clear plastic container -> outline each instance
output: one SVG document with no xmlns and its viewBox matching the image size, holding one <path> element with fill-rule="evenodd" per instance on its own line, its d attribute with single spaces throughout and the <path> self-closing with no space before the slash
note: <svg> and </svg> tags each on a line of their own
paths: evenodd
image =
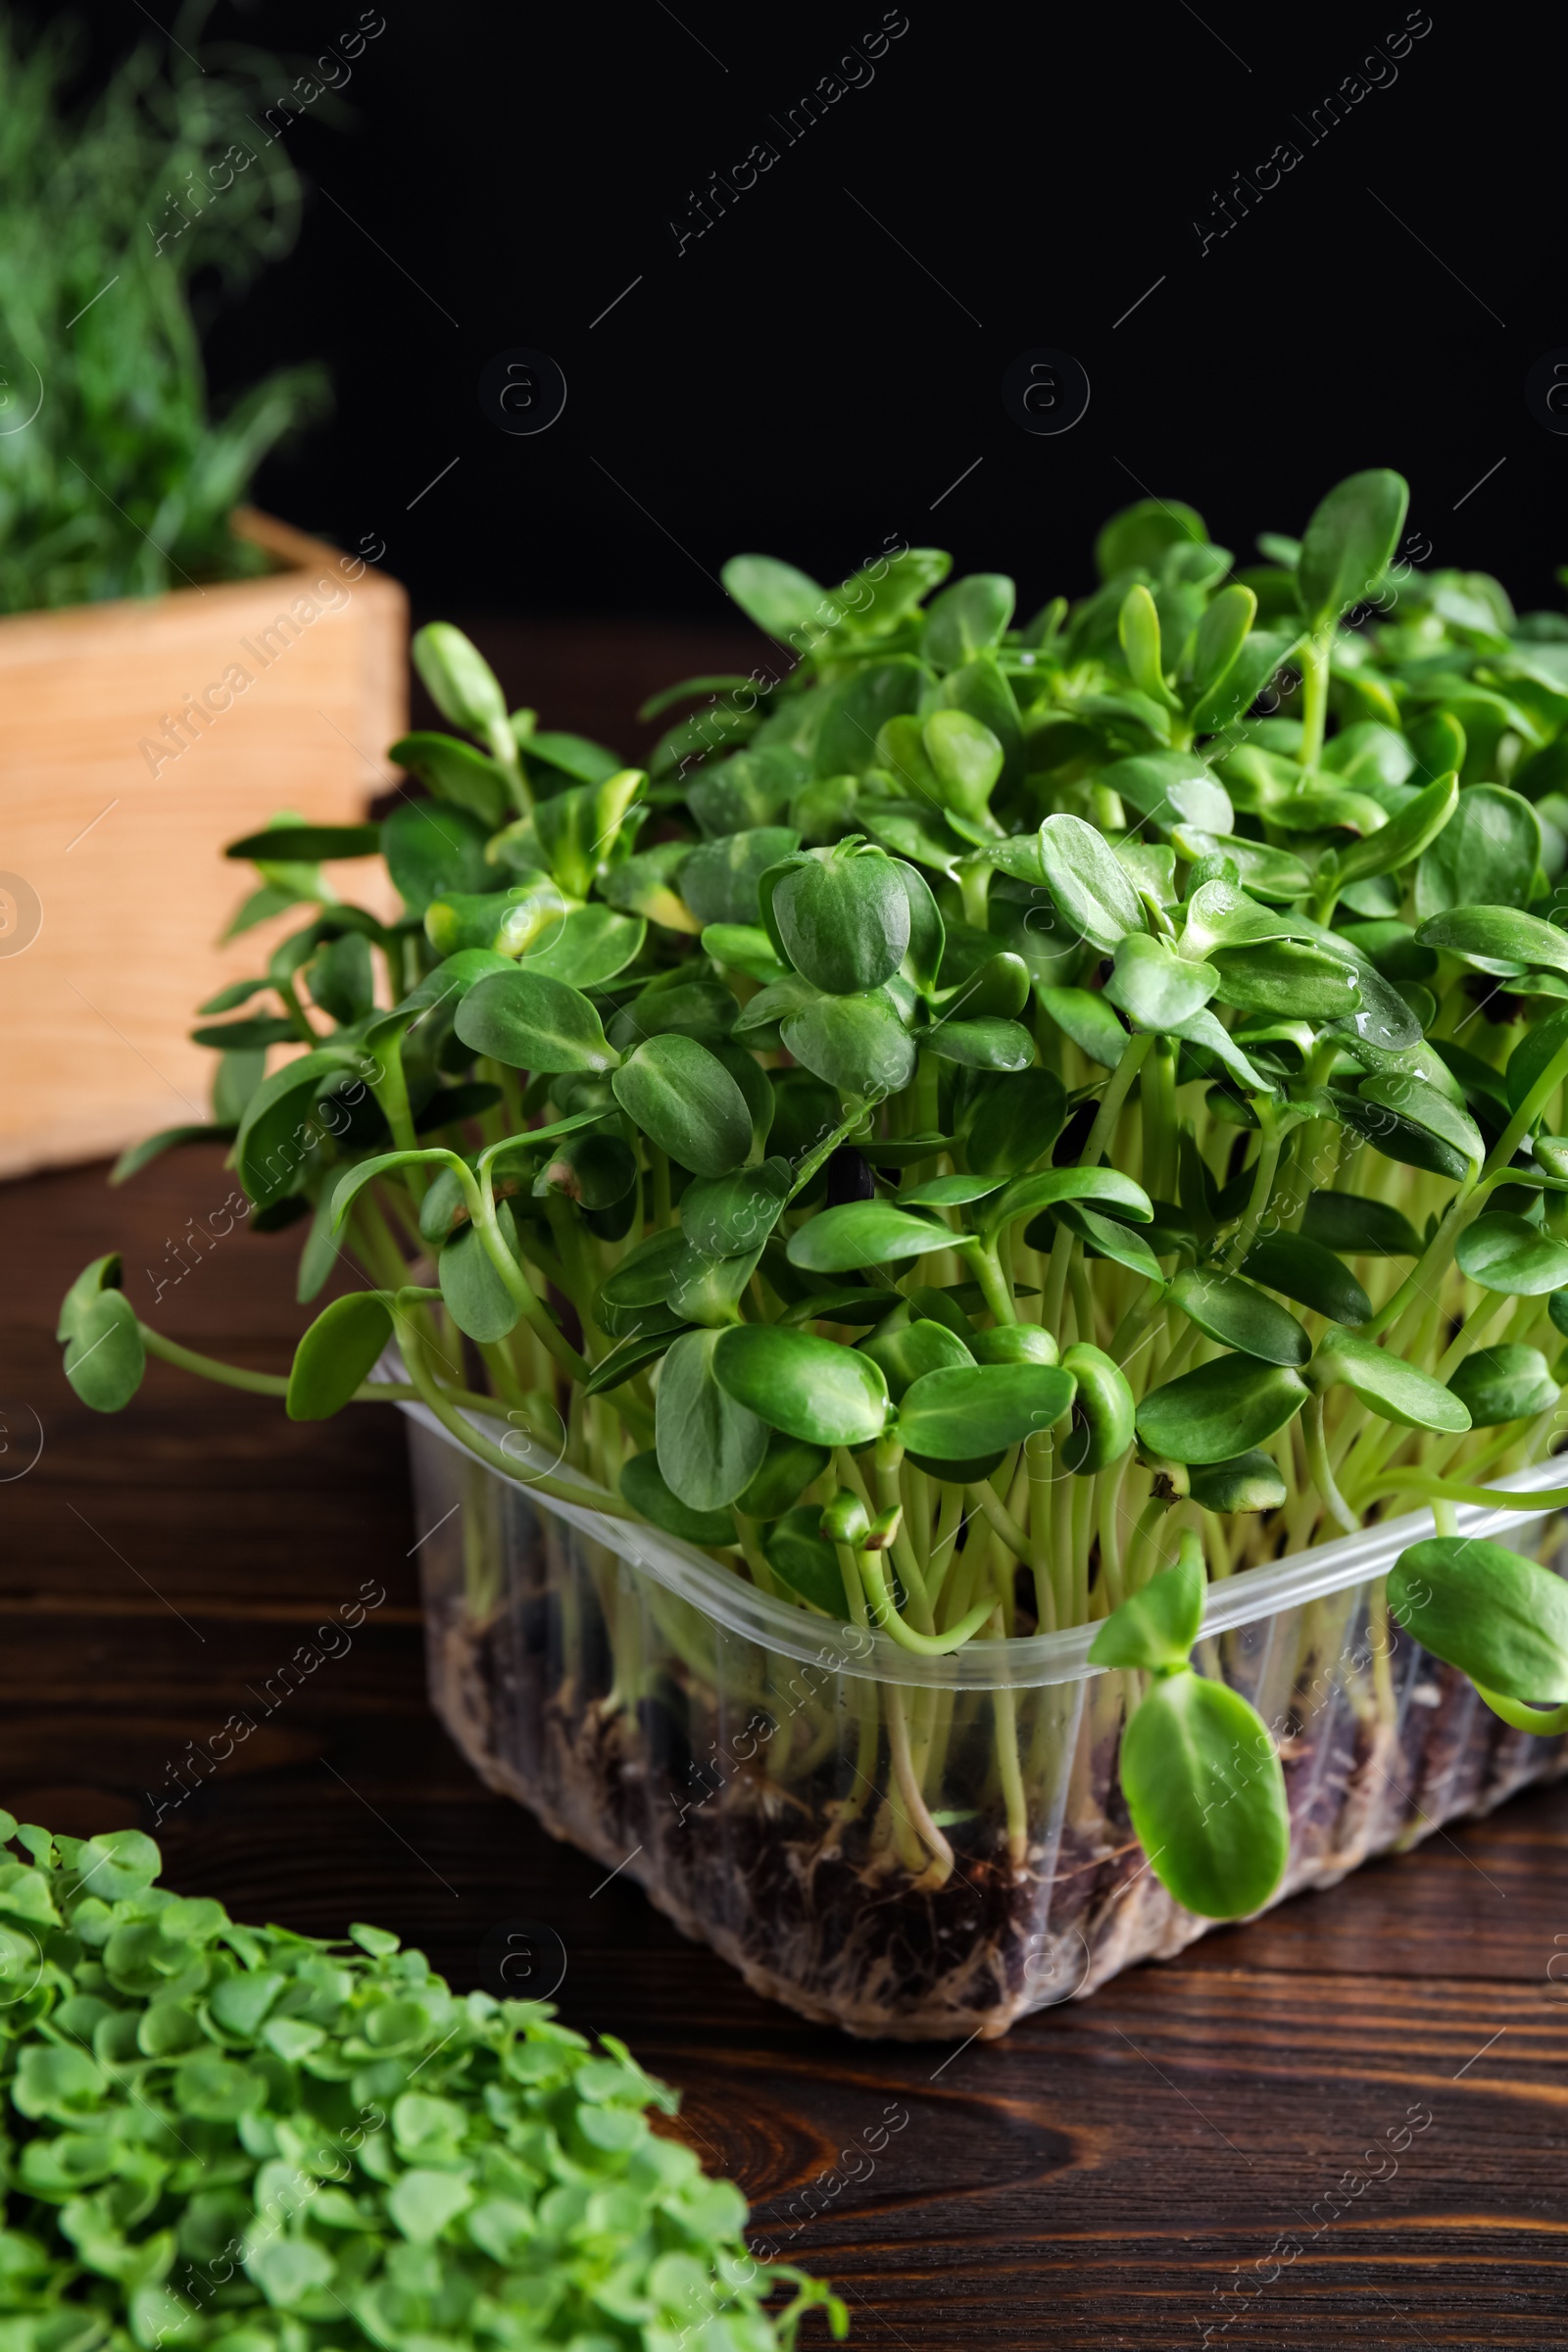
<svg viewBox="0 0 1568 2352">
<path fill-rule="evenodd" d="M 433 1705 L 482 1779 L 526 1804 L 550 1831 L 637 1881 L 686 1934 L 716 1948 L 760 1992 L 856 2034 L 916 2039 L 1002 2035 L 1019 2015 L 1091 1990 L 1136 1960 L 1173 1955 L 1213 1924 L 1179 1907 L 1152 1875 L 1130 1827 L 1115 1774 L 1130 1676 L 1089 1666 L 1093 1627 L 1006 1642 L 973 1642 L 939 1659 L 916 1658 L 890 1640 L 773 1599 L 677 1540 L 531 1493 L 520 1442 L 515 1484 L 465 1451 L 422 1407 L 408 1405 Z M 1521 1786 L 1564 1771 L 1568 1741 L 1512 1731 L 1485 1707 L 1466 1679 L 1433 1658 L 1388 1618 L 1382 1580 L 1404 1545 L 1433 1531 L 1424 1511 L 1212 1586 L 1195 1663 L 1247 1695 L 1279 1742 L 1294 1826 L 1290 1863 L 1273 1900 L 1334 1883 L 1370 1855 L 1412 1844 L 1455 1816 L 1485 1812 Z M 1520 1496 L 1517 1510 L 1460 1509 L 1459 1532 L 1501 1536 L 1558 1573 L 1568 1569 L 1568 1513 L 1531 1509 L 1531 1491 L 1563 1483 L 1563 1464 L 1549 1461 L 1502 1482 Z"/>
</svg>

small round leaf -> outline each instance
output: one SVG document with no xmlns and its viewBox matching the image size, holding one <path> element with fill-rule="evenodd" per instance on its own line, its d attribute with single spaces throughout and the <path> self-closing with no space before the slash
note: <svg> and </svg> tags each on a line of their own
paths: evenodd
<svg viewBox="0 0 1568 2352">
<path fill-rule="evenodd" d="M 934 1218 L 915 1216 L 883 1200 L 852 1201 L 817 1213 L 790 1239 L 787 1254 L 792 1265 L 813 1273 L 840 1273 L 919 1256 L 956 1246 L 961 1238 Z"/>
<path fill-rule="evenodd" d="M 1568 1245 L 1549 1236 L 1521 1216 L 1495 1211 L 1481 1215 L 1461 1235 L 1454 1253 L 1461 1270 L 1485 1290 L 1506 1296 L 1536 1296 L 1556 1291 L 1568 1284 Z"/>
<path fill-rule="evenodd" d="M 1132 1823 L 1160 1883 L 1188 1909 L 1208 1918 L 1243 1917 L 1265 1904 L 1282 1878 L 1290 1847 L 1290 1820 L 1282 1770 L 1272 1738 L 1252 1706 L 1228 1687 L 1186 1670 L 1156 1680 L 1132 1717 L 1121 1742 L 1120 1779 Z"/>
<path fill-rule="evenodd" d="M 1310 1392 L 1293 1367 L 1261 1365 L 1255 1357 L 1231 1353 L 1151 1391 L 1137 1409 L 1137 1432 L 1144 1445 L 1153 1452 L 1179 1462 L 1203 1464 L 1224 1461 L 1257 1446 L 1292 1419 Z"/>
<path fill-rule="evenodd" d="M 1077 1386 L 1072 1375 L 1060 1367 L 1040 1363 L 956 1365 L 928 1372 L 911 1383 L 899 1407 L 896 1435 L 910 1452 L 942 1461 L 956 1461 L 1018 1443 L 1036 1431 L 1051 1428 L 1071 1406 Z"/>
<path fill-rule="evenodd" d="M 728 1070 L 706 1047 L 683 1035 L 665 1034 L 648 1039 L 615 1070 L 612 1084 L 619 1105 L 654 1143 L 700 1178 L 724 1176 L 744 1163 L 752 1143 L 752 1121 L 746 1099 Z"/>
<path fill-rule="evenodd" d="M 855 1349 L 798 1330 L 765 1325 L 740 1325 L 717 1335 L 713 1355 L 715 1377 L 730 1396 L 772 1428 L 812 1445 L 856 1446 L 879 1436 L 887 1425 L 890 1407 L 886 1382 L 879 1366 Z"/>
<path fill-rule="evenodd" d="M 617 1058 L 606 1040 L 598 1014 L 587 999 L 565 982 L 517 967 L 481 978 L 461 1001 L 454 1024 L 463 1043 L 510 1067 L 551 1074 L 613 1069 Z"/>
<path fill-rule="evenodd" d="M 356 1292 L 329 1302 L 297 1345 L 284 1404 L 289 1418 L 298 1421 L 326 1419 L 344 1407 L 367 1378 L 393 1336 L 392 1316 L 383 1299 L 375 1293 Z"/>
<path fill-rule="evenodd" d="M 1428 1650 L 1492 1690 L 1532 1703 L 1559 1703 L 1568 1698 L 1568 1586 L 1549 1570 L 1500 1544 L 1476 1538 L 1435 1538 L 1406 1547 L 1387 1580 L 1390 1611 Z"/>
<path fill-rule="evenodd" d="M 1267 1362 L 1300 1368 L 1310 1360 L 1313 1347 L 1305 1329 L 1291 1313 L 1250 1283 L 1237 1276 L 1205 1268 L 1189 1268 L 1176 1276 L 1167 1296 L 1201 1331 L 1224 1346 Z"/>
</svg>

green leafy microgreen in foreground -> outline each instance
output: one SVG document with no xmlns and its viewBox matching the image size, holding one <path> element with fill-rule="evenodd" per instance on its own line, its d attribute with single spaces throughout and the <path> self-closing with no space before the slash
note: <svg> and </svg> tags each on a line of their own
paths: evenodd
<svg viewBox="0 0 1568 2352">
<path fill-rule="evenodd" d="M 1200 1623 L 1204 1571 L 1198 1538 L 1185 1533 L 1177 1564 L 1159 1572 L 1102 1624 L 1090 1653 L 1095 1664 L 1145 1669 L 1152 1678 L 1131 1717 L 1122 1744 L 1121 1780 L 1134 1827 L 1163 1884 L 1191 1909 L 1215 1918 L 1242 1916 L 1264 1903 L 1280 1879 L 1290 1848 L 1290 1821 L 1277 1744 L 1251 1704 L 1227 1686 L 1195 1673 L 1188 1658 Z"/>
<path fill-rule="evenodd" d="M 683 2336 L 764 2352 L 794 2345 L 804 2313 L 823 2309 L 836 2338 L 847 2328 L 843 2304 L 798 2269 L 758 2265 L 746 2248 L 746 2200 L 730 2182 L 707 2177 L 689 2147 L 646 2119 L 676 2112 L 677 2099 L 608 2034 L 595 2044 L 557 2022 L 550 2003 L 457 1994 L 392 1933 L 359 1924 L 336 1942 L 234 1923 L 212 1897 L 182 1898 L 158 1884 L 159 1848 L 139 1831 L 58 1838 L 0 1810 L 0 2080 L 6 2099 L 7 2180 L 0 2245 L 0 2327 L 13 2346 L 224 2347 L 224 2352 L 380 2352 L 409 2340 L 506 2347 L 670 2347 Z"/>
<path fill-rule="evenodd" d="M 306 1419 L 380 1398 L 419 1399 L 491 1469 L 689 1544 L 818 1628 L 853 1625 L 921 1658 L 1090 1625 L 1128 1719 L 1122 1785 L 1152 1869 L 1186 1905 L 1230 1916 L 1267 1900 L 1285 1853 L 1277 1762 L 1192 1618 L 1197 1552 L 1227 1577 L 1416 1504 L 1479 1500 L 1551 1443 L 1568 1323 L 1568 617 L 1517 613 L 1486 574 L 1418 571 L 1405 549 L 1403 481 L 1381 468 L 1347 480 L 1242 578 L 1191 508 L 1146 501 L 1105 527 L 1096 590 L 1020 616 L 1003 574 L 947 581 L 941 551 L 905 549 L 830 592 L 770 558 L 736 558 L 729 595 L 799 657 L 775 682 L 698 678 L 654 701 L 662 732 L 642 766 L 516 710 L 460 631 L 422 629 L 414 658 L 446 725 L 394 747 L 416 783 L 375 837 L 404 911 L 390 920 L 333 895 L 318 860 L 371 850 L 369 828 L 320 830 L 296 811 L 231 847 L 259 881 L 236 926 L 292 906 L 299 925 L 255 978 L 210 1002 L 197 1034 L 219 1054 L 210 1124 L 174 1130 L 121 1162 L 122 1181 L 158 1152 L 223 1139 L 261 1227 L 301 1220 L 300 1298 L 324 1302 L 285 1383 L 174 1346 L 112 1257 L 87 1268 L 61 1313 L 67 1375 L 92 1410 L 123 1406 L 152 1356 L 279 1397 Z M 1023 1879 L 1034 1865 L 1021 1775 L 1033 1736 L 999 1704 L 984 1798 L 958 1827 L 930 1810 L 963 1732 L 908 1719 L 895 1689 L 870 1684 L 851 1809 L 876 1861 L 930 1889 L 967 1854 Z M 1504 1709 L 1558 1708 L 1568 1693 L 1519 1629 L 1553 1625 L 1546 1582 L 1426 1563 L 1407 1623 Z M 612 1714 L 639 1703 L 641 1669 L 617 1626 Z M 755 1766 L 761 1788 L 790 1788 L 779 1742 Z"/>
</svg>

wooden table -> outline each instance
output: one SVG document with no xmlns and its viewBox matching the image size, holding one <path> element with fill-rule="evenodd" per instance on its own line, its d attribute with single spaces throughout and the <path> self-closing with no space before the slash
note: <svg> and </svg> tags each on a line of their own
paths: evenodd
<svg viewBox="0 0 1568 2352">
<path fill-rule="evenodd" d="M 319 1426 L 291 1426 L 276 1404 L 194 1383 L 155 1363 L 140 1397 L 118 1419 L 88 1413 L 66 1386 L 51 1334 L 59 1294 L 89 1257 L 121 1247 L 131 1300 L 174 1337 L 262 1369 L 283 1370 L 304 1316 L 290 1301 L 298 1235 L 234 1235 L 198 1253 L 176 1245 L 220 1209 L 233 1182 L 207 1149 L 171 1157 L 114 1195 L 93 1167 L 0 1189 L 7 1468 L 42 1455 L 2 1489 L 7 1541 L 0 1572 L 0 1803 L 65 1832 L 158 1823 L 172 1883 L 253 1916 L 326 1935 L 368 1918 L 415 1939 L 461 1988 L 476 1984 L 486 1932 L 516 1918 L 553 1923 L 568 1953 L 561 2005 L 569 2023 L 622 2033 L 645 2064 L 680 2086 L 692 2144 L 744 2184 L 760 2230 L 842 2288 L 861 2346 L 1188 2346 L 1268 2347 L 1559 2345 L 1564 2302 L 1567 2019 L 1568 1789 L 1534 1793 L 1387 1864 L 1024 2023 L 1003 2043 L 962 2048 L 858 2044 L 766 2004 L 619 1882 L 478 1785 L 425 1708 L 415 1538 L 399 1419 L 366 1408 Z M 368 1582 L 387 1599 L 203 1785 L 177 1801 L 180 1758 L 274 1682 L 279 1666 Z M 895 2105 L 909 2119 L 853 2183 L 841 2159 Z M 1363 2158 L 1410 2119 L 1404 2153 Z"/>
</svg>

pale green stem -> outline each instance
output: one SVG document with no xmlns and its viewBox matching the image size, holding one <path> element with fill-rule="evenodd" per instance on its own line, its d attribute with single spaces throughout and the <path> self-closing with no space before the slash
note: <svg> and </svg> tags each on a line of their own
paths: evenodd
<svg viewBox="0 0 1568 2352">
<path fill-rule="evenodd" d="M 494 1202 L 488 1184 L 476 1185 L 472 1218 L 479 1232 L 482 1246 L 518 1310 L 547 1350 L 574 1380 L 586 1380 L 591 1368 L 556 1324 L 510 1250 L 498 1224 Z"/>
<path fill-rule="evenodd" d="M 890 1748 L 897 1786 L 907 1811 L 908 1819 L 930 1851 L 933 1859 L 921 1882 L 930 1886 L 941 1886 L 952 1873 L 955 1859 L 950 1842 L 933 1821 L 920 1788 L 910 1753 L 906 1711 L 906 1694 L 900 1687 L 889 1685 L 884 1690 Z"/>
<path fill-rule="evenodd" d="M 943 1656 L 959 1647 L 975 1634 L 997 1604 L 990 1595 L 975 1603 L 956 1625 L 941 1635 L 926 1636 L 907 1625 L 896 1609 L 879 1554 L 863 1550 L 857 1555 L 859 1571 L 866 1590 L 871 1623 L 890 1633 L 900 1645 L 921 1656 Z"/>
<path fill-rule="evenodd" d="M 992 1528 L 1015 1558 L 1037 1574 L 1044 1564 L 1042 1550 L 1028 1536 L 987 1480 L 972 1482 L 965 1490 L 971 1505 L 983 1513 Z"/>
<path fill-rule="evenodd" d="M 1260 1126 L 1260 1150 L 1254 1168 L 1253 1183 L 1241 1224 L 1222 1260 L 1226 1271 L 1233 1271 L 1242 1264 L 1254 1244 L 1274 1190 L 1283 1142 L 1271 1100 L 1258 1094 L 1249 1098 Z"/>
<path fill-rule="evenodd" d="M 1316 628 L 1310 636 L 1303 662 L 1302 714 L 1303 732 L 1298 763 L 1304 768 L 1316 767 L 1321 757 L 1325 735 L 1334 625 L 1332 620 Z"/>
<path fill-rule="evenodd" d="M 1152 1036 L 1145 1032 L 1129 1040 L 1107 1083 L 1078 1164 L 1093 1169 L 1109 1148 L 1129 1093 L 1153 1043 Z M 1047 1330 L 1054 1331 L 1060 1318 L 1071 1253 L 1077 1239 L 1059 1223 L 1053 1242 L 1040 1319 Z"/>
<path fill-rule="evenodd" d="M 916 1629 L 928 1635 L 935 1633 L 935 1621 L 924 1581 L 907 1529 L 903 1523 L 899 1474 L 904 1449 L 895 1439 L 884 1437 L 877 1441 L 874 1450 L 874 1472 L 879 1507 L 882 1514 L 897 1508 L 901 1511 L 899 1529 L 891 1546 L 892 1556 L 906 1590 Z"/>
<path fill-rule="evenodd" d="M 1306 1455 L 1311 1477 L 1329 1516 L 1347 1534 L 1356 1533 L 1359 1523 L 1340 1493 L 1330 1465 L 1324 1435 L 1324 1403 L 1321 1396 L 1312 1396 L 1303 1409 L 1303 1418 Z"/>
<path fill-rule="evenodd" d="M 638 1515 L 616 1495 L 601 1489 L 587 1489 L 548 1474 L 533 1474 L 520 1470 L 516 1461 L 473 1427 L 437 1383 L 424 1360 L 422 1343 L 409 1319 L 402 1335 L 402 1348 L 417 1393 L 449 1433 L 481 1460 L 514 1483 L 611 1517 L 638 1523 Z M 547 1444 L 536 1432 L 528 1431 L 527 1436 L 542 1446 Z"/>
</svg>

